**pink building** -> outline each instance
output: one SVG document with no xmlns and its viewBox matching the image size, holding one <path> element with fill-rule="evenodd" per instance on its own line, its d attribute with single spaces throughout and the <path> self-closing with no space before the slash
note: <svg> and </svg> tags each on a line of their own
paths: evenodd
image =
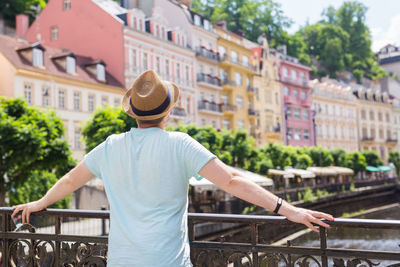
<svg viewBox="0 0 400 267">
<path fill-rule="evenodd" d="M 310 68 L 299 63 L 298 59 L 290 56 L 286 55 L 286 47 L 281 47 L 277 50 L 271 50 L 271 54 L 275 57 L 276 64 L 279 64 L 279 73 L 282 92 L 281 91 L 282 99 L 283 134 L 285 144 L 295 146 L 311 146 L 315 145 L 314 125 L 314 115 L 311 109 L 312 104 L 311 91 L 309 84 L 309 74 Z"/>
<path fill-rule="evenodd" d="M 140 73 L 148 69 L 153 69 L 161 75 L 164 79 L 172 81 L 180 87 L 181 95 L 177 106 L 173 111 L 171 117 L 176 121 L 180 120 L 187 123 L 196 121 L 197 108 L 195 96 L 194 71 L 195 52 L 187 47 L 188 39 L 186 31 L 178 26 L 171 27 L 163 12 L 160 8 L 153 8 L 151 16 L 146 16 L 143 11 L 136 8 L 127 9 L 111 0 L 51 0 L 29 29 L 26 35 L 29 41 L 37 41 L 48 46 L 71 49 L 78 54 L 83 54 L 96 58 L 102 58 L 107 65 L 107 71 L 111 74 L 122 84 L 127 88 Z"/>
</svg>

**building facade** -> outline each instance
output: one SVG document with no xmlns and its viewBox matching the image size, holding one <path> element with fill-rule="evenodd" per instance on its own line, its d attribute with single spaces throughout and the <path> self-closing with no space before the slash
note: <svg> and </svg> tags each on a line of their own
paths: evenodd
<svg viewBox="0 0 400 267">
<path fill-rule="evenodd" d="M 358 125 L 360 138 L 359 143 L 359 150 L 375 150 L 382 159 L 386 160 L 389 152 L 397 146 L 397 140 L 392 135 L 393 131 L 392 120 L 392 106 L 390 102 L 389 94 L 385 92 L 375 91 L 371 89 L 367 89 L 360 86 L 352 85 L 353 89 L 353 94 L 356 96 L 358 104 L 358 115 L 359 121 Z"/>
<path fill-rule="evenodd" d="M 279 74 L 281 85 L 282 103 L 282 115 L 284 123 L 283 131 L 284 141 L 285 145 L 300 146 L 311 146 L 315 145 L 314 128 L 313 118 L 315 116 L 311 110 L 312 102 L 311 91 L 309 85 L 309 74 L 310 68 L 299 63 L 298 59 L 287 55 L 285 46 L 278 50 L 271 50 L 271 54 L 277 59 L 275 59 L 279 67 Z"/>
<path fill-rule="evenodd" d="M 66 138 L 71 148 L 75 159 L 80 160 L 84 157 L 84 146 L 81 133 L 83 124 L 89 119 L 96 108 L 103 105 L 120 106 L 125 91 L 122 86 L 115 78 L 105 71 L 105 63 L 101 60 L 77 55 L 70 51 L 52 48 L 43 46 L 38 43 L 30 43 L 22 39 L 0 35 L 0 95 L 7 97 L 24 97 L 28 104 L 44 108 L 53 108 L 64 123 Z"/>
<path fill-rule="evenodd" d="M 279 142 L 283 142 L 282 129 L 282 121 L 281 90 L 279 81 L 278 68 L 276 64 L 273 64 L 271 57 L 267 40 L 263 37 L 261 46 L 252 49 L 254 53 L 253 56 L 255 61 L 258 66 L 258 73 L 254 77 L 254 86 L 258 88 L 259 94 L 256 109 L 259 110 L 259 127 L 256 131 L 260 136 L 258 145 L 263 145 L 272 142 L 274 143 Z"/>
<path fill-rule="evenodd" d="M 399 150 L 400 150 L 400 143 L 398 142 L 400 135 L 400 98 L 392 97 L 392 138 L 395 143 L 396 141 L 396 145 L 394 149 Z"/>
<path fill-rule="evenodd" d="M 257 72 L 257 67 L 251 64 L 252 49 L 246 47 L 242 36 L 233 33 L 228 31 L 225 24 L 214 26 L 219 36 L 218 43 L 218 52 L 221 59 L 219 67 L 219 76 L 222 82 L 222 87 L 221 98 L 223 114 L 222 121 L 222 128 L 234 130 L 241 129 L 247 130 L 249 134 L 258 139 L 256 134 L 256 130 L 259 113 L 255 108 L 258 93 L 258 89 L 254 87 L 254 77 Z"/>
<path fill-rule="evenodd" d="M 313 109 L 315 112 L 315 132 L 316 144 L 328 149 L 334 149 L 339 148 L 343 149 L 347 152 L 354 152 L 358 150 L 358 121 L 357 116 L 358 112 L 356 99 L 350 86 L 344 84 L 340 84 L 336 81 L 327 79 L 323 79 L 322 81 L 314 80 L 309 83 L 312 89 Z"/>
<path fill-rule="evenodd" d="M 382 48 L 381 48 L 377 54 L 379 61 L 380 66 L 386 71 L 390 74 L 395 74 L 399 80 L 400 76 L 400 48 L 396 46 L 389 44 Z"/>
</svg>

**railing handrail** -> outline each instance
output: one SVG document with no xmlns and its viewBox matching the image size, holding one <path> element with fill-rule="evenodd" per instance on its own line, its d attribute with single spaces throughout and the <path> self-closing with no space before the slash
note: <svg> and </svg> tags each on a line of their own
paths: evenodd
<svg viewBox="0 0 400 267">
<path fill-rule="evenodd" d="M 295 224 L 282 216 L 258 215 L 248 215 L 226 214 L 204 213 L 188 213 L 189 220 L 214 222 L 235 223 L 264 223 Z M 331 226 L 348 228 L 357 227 L 365 228 L 388 229 L 400 229 L 400 220 L 369 219 L 341 218 L 337 218 L 333 221 L 324 221 Z M 109 211 L 95 210 L 65 209 L 46 209 L 32 214 L 34 215 L 41 216 L 47 215 L 51 216 L 68 217 L 102 218 L 109 219 Z M 0 207 L 0 213 L 6 213 L 10 214 L 13 212 L 13 208 L 9 207 Z"/>
</svg>

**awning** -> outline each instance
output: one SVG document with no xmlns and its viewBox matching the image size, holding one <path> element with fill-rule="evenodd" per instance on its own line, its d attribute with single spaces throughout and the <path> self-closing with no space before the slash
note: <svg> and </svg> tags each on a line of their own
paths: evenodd
<svg viewBox="0 0 400 267">
<path fill-rule="evenodd" d="M 390 171 L 393 169 L 389 166 L 380 166 L 377 168 L 381 171 Z"/>
<path fill-rule="evenodd" d="M 288 179 L 290 178 L 294 178 L 294 174 L 292 173 L 290 173 L 286 171 L 274 169 L 269 169 L 268 171 L 268 175 L 272 175 L 281 176 L 284 178 Z"/>
<path fill-rule="evenodd" d="M 332 168 L 326 167 L 310 167 L 306 169 L 308 170 L 307 171 L 313 172 L 315 175 L 320 176 L 336 176 L 338 174 L 336 170 Z"/>
<path fill-rule="evenodd" d="M 328 166 L 330 167 L 326 167 L 334 170 L 338 173 L 336 174 L 343 175 L 354 175 L 354 171 L 352 169 L 344 167 L 332 166 Z"/>
<path fill-rule="evenodd" d="M 295 175 L 295 176 L 299 176 L 299 177 L 304 179 L 307 178 L 314 178 L 316 176 L 313 172 L 301 169 L 288 168 L 284 170 L 286 171 Z"/>
<path fill-rule="evenodd" d="M 372 172 L 377 172 L 382 171 L 378 168 L 373 166 L 367 166 L 366 169 L 367 171 Z"/>
</svg>

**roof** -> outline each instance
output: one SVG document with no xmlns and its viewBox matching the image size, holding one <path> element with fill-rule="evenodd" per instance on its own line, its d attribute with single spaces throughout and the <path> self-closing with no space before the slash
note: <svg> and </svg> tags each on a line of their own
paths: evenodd
<svg viewBox="0 0 400 267">
<path fill-rule="evenodd" d="M 294 174 L 286 171 L 274 169 L 269 169 L 268 172 L 269 175 L 283 176 L 281 177 L 285 178 L 294 178 Z"/>
<path fill-rule="evenodd" d="M 284 170 L 286 171 L 295 175 L 295 176 L 299 176 L 299 177 L 304 179 L 307 178 L 314 178 L 316 176 L 313 172 L 301 169 L 288 168 Z"/>
<path fill-rule="evenodd" d="M 95 62 L 100 62 L 99 59 L 94 59 L 92 58 L 74 54 L 76 59 L 76 73 L 74 74 L 67 73 L 54 59 L 62 56 L 71 55 L 72 51 L 63 49 L 41 46 L 45 48 L 44 55 L 44 68 L 41 68 L 33 66 L 30 61 L 21 55 L 17 50 L 22 48 L 26 50 L 33 45 L 26 40 L 19 38 L 2 35 L 0 35 L 0 51 L 11 63 L 14 67 L 29 70 L 40 73 L 55 75 L 64 78 L 73 79 L 79 81 L 105 85 L 103 84 L 119 87 L 123 88 L 123 85 L 116 80 L 113 76 L 106 72 L 106 83 L 99 81 L 95 76 L 88 72 L 85 66 L 92 64 Z M 34 44 L 36 48 L 38 44 Z"/>
<path fill-rule="evenodd" d="M 316 174 L 318 176 L 327 176 L 346 175 L 353 175 L 354 173 L 355 172 L 351 169 L 343 167 L 331 166 L 327 167 L 310 167 L 306 169 Z"/>
</svg>

